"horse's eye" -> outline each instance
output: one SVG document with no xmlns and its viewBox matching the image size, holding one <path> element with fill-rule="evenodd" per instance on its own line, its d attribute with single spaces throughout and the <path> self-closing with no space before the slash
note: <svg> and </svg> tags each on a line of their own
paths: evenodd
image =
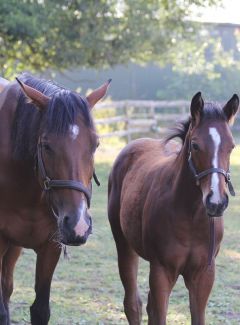
<svg viewBox="0 0 240 325">
<path fill-rule="evenodd" d="M 53 150 L 49 144 L 47 143 L 43 143 L 42 145 L 44 150 L 47 152 L 52 153 L 53 151 Z"/>
<path fill-rule="evenodd" d="M 196 151 L 200 150 L 199 149 L 199 145 L 197 143 L 193 142 L 192 143 L 192 148 Z"/>
</svg>

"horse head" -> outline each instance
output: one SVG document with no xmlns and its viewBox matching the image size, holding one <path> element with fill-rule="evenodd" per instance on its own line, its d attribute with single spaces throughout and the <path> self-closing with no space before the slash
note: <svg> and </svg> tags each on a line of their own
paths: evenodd
<svg viewBox="0 0 240 325">
<path fill-rule="evenodd" d="M 105 95 L 110 81 L 107 82 L 99 88 L 95 90 L 85 98 L 74 92 L 69 91 L 65 89 L 61 89 L 50 96 L 18 80 L 22 90 L 27 98 L 34 106 L 41 116 L 37 145 L 37 168 L 38 179 L 41 186 L 46 195 L 50 207 L 58 223 L 60 241 L 65 244 L 70 245 L 79 245 L 85 243 L 92 229 L 92 224 L 91 217 L 88 211 L 91 199 L 91 183 L 94 172 L 94 154 L 99 143 L 91 115 L 91 110 L 96 103 Z"/>
<path fill-rule="evenodd" d="M 191 122 L 188 139 L 189 165 L 202 192 L 203 203 L 206 209 L 208 216 L 212 217 L 221 216 L 228 205 L 228 200 L 227 187 L 233 196 L 234 192 L 230 179 L 229 163 L 231 151 L 234 147 L 234 142 L 229 125 L 233 123 L 234 118 L 237 112 L 239 104 L 239 98 L 235 94 L 221 109 L 216 103 L 204 103 L 200 92 L 193 97 L 191 104 Z"/>
</svg>

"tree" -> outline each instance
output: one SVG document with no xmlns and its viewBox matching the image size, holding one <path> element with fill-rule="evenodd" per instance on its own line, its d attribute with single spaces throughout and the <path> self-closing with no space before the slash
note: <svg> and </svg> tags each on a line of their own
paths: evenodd
<svg viewBox="0 0 240 325">
<path fill-rule="evenodd" d="M 125 63 L 131 60 L 137 62 L 145 62 L 151 60 L 162 62 L 173 62 L 180 59 L 176 55 L 179 47 L 183 53 L 185 46 L 181 45 L 186 41 L 190 49 L 196 31 L 192 23 L 186 20 L 192 10 L 192 6 L 207 6 L 220 2 L 216 0 L 87 0 L 0 0 L 0 65 L 5 76 L 10 76 L 20 70 L 26 69 L 34 71 L 40 71 L 50 68 L 59 70 L 74 66 L 89 67 L 101 67 L 112 66 L 119 63 Z"/>
</svg>

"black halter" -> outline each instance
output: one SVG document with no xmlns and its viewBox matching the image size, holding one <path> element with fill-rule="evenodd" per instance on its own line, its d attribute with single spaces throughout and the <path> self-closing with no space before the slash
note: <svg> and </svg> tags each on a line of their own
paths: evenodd
<svg viewBox="0 0 240 325">
<path fill-rule="evenodd" d="M 188 160 L 189 166 L 196 180 L 197 185 L 199 185 L 199 180 L 209 174 L 215 173 L 219 173 L 223 175 L 224 175 L 226 183 L 227 183 L 229 191 L 232 196 L 235 196 L 235 192 L 233 186 L 231 182 L 230 171 L 226 171 L 221 168 L 210 168 L 199 173 L 197 173 L 196 169 L 193 163 L 191 153 L 191 142 L 189 142 L 189 155 Z"/>
<path fill-rule="evenodd" d="M 82 192 L 85 196 L 87 201 L 88 209 L 90 206 L 91 198 L 92 194 L 91 185 L 88 189 L 82 182 L 73 180 L 60 180 L 50 179 L 47 175 L 43 160 L 42 153 L 42 144 L 40 140 L 39 141 L 37 147 L 37 158 L 38 170 L 39 174 L 42 179 L 42 183 L 43 185 L 42 187 L 43 191 L 48 192 L 52 189 L 56 189 L 57 188 L 59 189 L 64 188 L 76 190 Z M 97 185 L 99 186 L 100 184 L 94 171 L 93 177 Z"/>
<path fill-rule="evenodd" d="M 188 161 L 189 167 L 196 181 L 196 183 L 199 187 L 200 181 L 199 183 L 200 179 L 208 175 L 209 174 L 215 173 L 219 173 L 223 175 L 228 186 L 229 191 L 232 196 L 235 196 L 235 192 L 232 184 L 231 182 L 230 173 L 229 169 L 228 172 L 221 168 L 215 168 L 217 167 L 210 168 L 199 173 L 197 171 L 195 167 L 192 159 L 191 146 L 191 142 L 189 139 L 189 145 L 188 152 L 189 156 L 188 157 Z M 208 261 L 208 267 L 212 267 L 211 266 L 215 251 L 215 227 L 214 218 L 210 218 L 210 240 L 209 244 Z"/>
</svg>

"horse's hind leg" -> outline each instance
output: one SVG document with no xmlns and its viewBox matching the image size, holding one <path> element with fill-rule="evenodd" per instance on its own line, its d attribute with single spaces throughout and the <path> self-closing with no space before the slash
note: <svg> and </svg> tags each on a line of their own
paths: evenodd
<svg viewBox="0 0 240 325">
<path fill-rule="evenodd" d="M 124 304 L 124 310 L 130 325 L 138 325 L 141 323 L 142 313 L 142 303 L 138 292 L 137 283 L 138 262 L 139 258 L 138 255 L 132 250 L 126 242 L 124 238 L 115 238 L 118 255 L 118 264 L 120 277 L 125 291 Z"/>
<path fill-rule="evenodd" d="M 21 252 L 21 247 L 14 246 L 10 246 L 5 254 L 3 258 L 2 265 L 2 284 L 3 300 L 5 308 L 7 315 L 7 324 L 10 324 L 9 306 L 8 308 L 8 306 L 10 297 L 13 291 L 13 274 L 16 262 Z"/>
<path fill-rule="evenodd" d="M 118 256 L 118 264 L 120 277 L 125 291 L 124 304 L 124 310 L 130 325 L 138 325 L 141 323 L 142 313 L 142 303 L 138 292 L 137 283 L 138 261 L 138 256 L 130 247 L 124 237 L 120 228 L 120 225 L 118 221 L 113 220 L 109 213 L 109 219 L 111 226 L 116 245 Z"/>
<path fill-rule="evenodd" d="M 37 256 L 36 273 L 35 282 L 35 287 L 36 297 L 34 302 L 30 309 L 31 315 L 31 325 L 47 325 L 50 317 L 50 308 L 49 306 L 50 290 L 53 273 L 60 257 L 61 249 L 56 242 L 47 242 L 40 250 L 36 250 Z"/>
</svg>

